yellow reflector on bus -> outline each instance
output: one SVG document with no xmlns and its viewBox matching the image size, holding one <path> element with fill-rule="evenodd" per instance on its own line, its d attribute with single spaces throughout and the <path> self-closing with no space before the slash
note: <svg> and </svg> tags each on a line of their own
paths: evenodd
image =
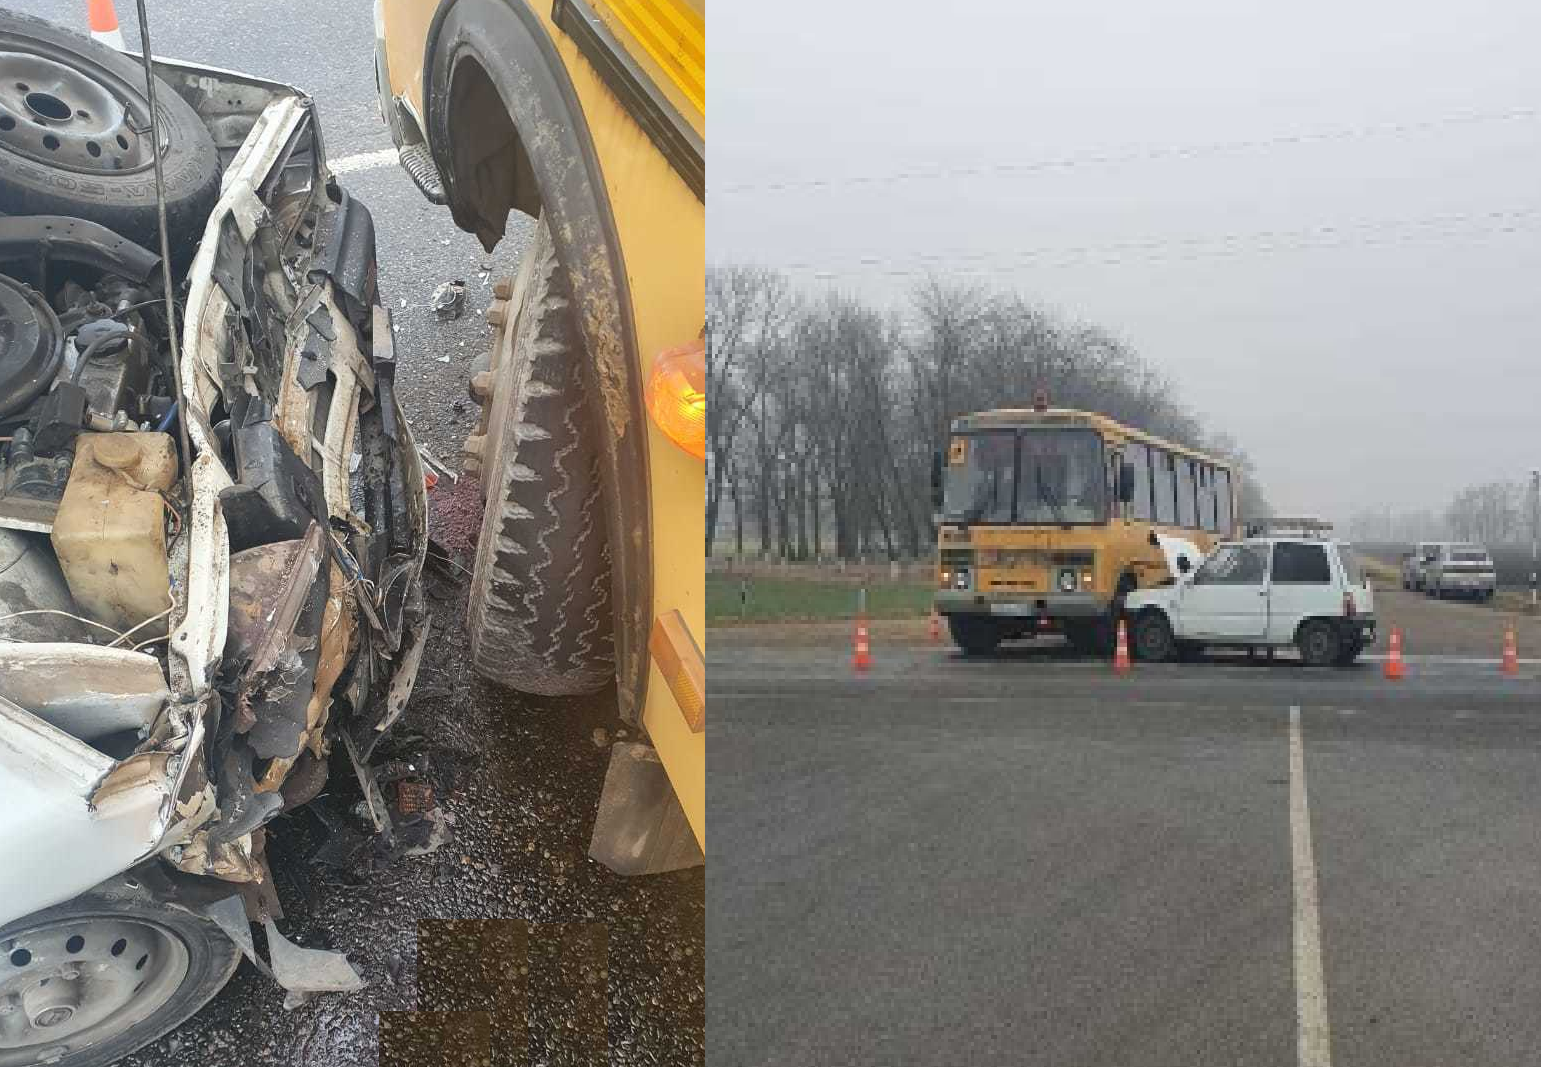
<svg viewBox="0 0 1541 1067">
<path fill-rule="evenodd" d="M 658 429 L 687 452 L 699 459 L 705 458 L 705 418 L 706 410 L 704 341 L 698 341 L 690 345 L 665 351 L 655 359 L 645 391 L 648 410 Z"/>
</svg>

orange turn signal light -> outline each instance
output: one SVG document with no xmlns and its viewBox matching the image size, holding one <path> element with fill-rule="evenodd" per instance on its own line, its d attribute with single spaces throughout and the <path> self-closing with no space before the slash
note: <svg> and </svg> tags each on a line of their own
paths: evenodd
<svg viewBox="0 0 1541 1067">
<path fill-rule="evenodd" d="M 655 358 L 645 390 L 646 403 L 651 417 L 658 429 L 687 452 L 699 459 L 705 458 L 705 340 L 699 340 L 690 345 L 667 350 Z"/>
</svg>

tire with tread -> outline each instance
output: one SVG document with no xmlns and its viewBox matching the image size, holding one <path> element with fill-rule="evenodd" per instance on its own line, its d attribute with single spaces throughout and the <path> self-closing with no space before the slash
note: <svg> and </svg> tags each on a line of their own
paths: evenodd
<svg viewBox="0 0 1541 1067">
<path fill-rule="evenodd" d="M 1131 652 L 1135 658 L 1150 662 L 1164 662 L 1180 657 L 1182 650 L 1176 639 L 1169 621 L 1165 615 L 1156 609 L 1139 613 L 1133 621 L 1131 639 Z"/>
<path fill-rule="evenodd" d="M 108 164 L 113 149 L 93 151 L 102 164 L 86 170 L 37 157 L 35 149 L 6 144 L 3 130 L 23 128 L 0 126 L 0 201 L 5 215 L 66 215 L 94 221 L 147 248 L 159 252 L 158 219 L 153 159 L 144 158 L 117 170 Z M 220 162 L 214 139 L 192 107 L 161 79 L 156 81 L 158 123 L 165 148 L 161 155 L 167 199 L 167 225 L 174 266 L 181 267 L 191 260 L 220 191 Z M 132 98 L 137 109 L 148 115 L 143 72 L 137 59 L 46 20 L 10 11 L 0 11 L 0 51 L 39 57 L 78 72 L 82 77 L 119 101 Z M 89 127 L 75 134 L 75 123 L 106 123 L 106 118 L 79 111 L 55 124 L 62 138 L 112 145 L 113 129 Z"/>
<path fill-rule="evenodd" d="M 1343 651 L 1344 641 L 1337 628 L 1327 620 L 1311 619 L 1301 624 L 1296 636 L 1296 645 L 1303 662 L 1308 666 L 1319 667 L 1335 665 Z"/>
<path fill-rule="evenodd" d="M 611 682 L 615 674 L 609 555 L 597 449 L 584 383 L 584 351 L 566 272 L 558 262 L 546 224 L 540 221 L 522 263 L 511 301 L 512 318 L 500 365 L 492 367 L 495 383 L 486 442 L 491 449 L 482 470 L 486 500 L 472 579 L 468 619 L 472 665 L 479 674 L 514 689 L 547 697 L 595 692 Z"/>
</svg>

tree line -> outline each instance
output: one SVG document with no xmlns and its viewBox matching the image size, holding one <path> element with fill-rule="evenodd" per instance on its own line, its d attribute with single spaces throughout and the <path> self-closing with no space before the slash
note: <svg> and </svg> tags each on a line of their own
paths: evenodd
<svg viewBox="0 0 1541 1067">
<path fill-rule="evenodd" d="M 1425 540 L 1467 541 L 1490 546 L 1529 543 L 1533 535 L 1534 507 L 1531 485 L 1527 479 L 1490 481 L 1465 487 L 1454 494 L 1444 510 L 1429 509 L 1365 511 L 1353 517 L 1348 527 L 1354 539 L 1369 542 L 1407 543 Z"/>
<path fill-rule="evenodd" d="M 706 552 L 794 559 L 912 558 L 929 551 L 933 538 L 930 475 L 932 451 L 943 447 L 950 419 L 963 413 L 998 407 L 1026 407 L 1041 389 L 1055 406 L 1085 409 L 1231 460 L 1241 480 L 1241 515 L 1250 518 L 1269 513 L 1246 455 L 1233 439 L 1205 428 L 1159 371 L 1124 342 L 1099 327 L 1065 321 L 1012 291 L 934 279 L 919 285 L 902 308 L 884 309 L 834 289 L 813 293 L 796 291 L 782 274 L 751 266 L 719 266 L 707 272 L 708 463 Z"/>
</svg>

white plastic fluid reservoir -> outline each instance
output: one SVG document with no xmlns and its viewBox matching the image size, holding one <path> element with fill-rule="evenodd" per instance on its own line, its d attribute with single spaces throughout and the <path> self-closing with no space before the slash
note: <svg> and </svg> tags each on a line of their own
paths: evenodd
<svg viewBox="0 0 1541 1067">
<path fill-rule="evenodd" d="M 165 529 L 167 505 L 161 494 L 173 488 L 177 469 L 175 446 L 170 434 L 143 432 L 85 433 L 77 437 L 75 458 L 50 537 L 72 596 L 85 616 L 124 632 L 163 612 L 171 605 Z M 164 619 L 135 632 L 135 642 L 166 633 Z"/>
</svg>

